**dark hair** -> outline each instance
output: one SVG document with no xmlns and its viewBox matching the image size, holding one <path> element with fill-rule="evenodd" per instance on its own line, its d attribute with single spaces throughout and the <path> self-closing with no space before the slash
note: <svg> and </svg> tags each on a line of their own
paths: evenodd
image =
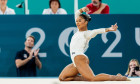
<svg viewBox="0 0 140 84">
<path fill-rule="evenodd" d="M 27 41 L 27 38 L 31 37 L 31 39 L 32 37 L 35 43 L 35 37 L 31 35 L 26 38 Z"/>
<path fill-rule="evenodd" d="M 59 5 L 59 8 L 61 8 L 61 5 L 59 0 L 50 0 L 49 2 L 49 6 L 51 9 L 51 4 L 53 1 L 57 1 Z"/>
<path fill-rule="evenodd" d="M 91 22 L 91 18 L 90 15 L 81 14 L 78 16 L 80 16 L 84 19 L 89 22 L 90 20 Z"/>
</svg>

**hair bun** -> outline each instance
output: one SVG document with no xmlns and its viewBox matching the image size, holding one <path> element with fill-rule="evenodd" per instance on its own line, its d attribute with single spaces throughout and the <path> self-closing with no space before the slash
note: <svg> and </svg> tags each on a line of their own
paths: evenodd
<svg viewBox="0 0 140 84">
<path fill-rule="evenodd" d="M 88 16 L 88 21 L 91 21 L 91 18 L 89 14 L 86 14 L 87 18 Z"/>
<path fill-rule="evenodd" d="M 84 17 L 82 18 L 89 22 L 90 20 L 91 22 L 91 18 L 89 14 L 81 14 L 78 16 Z"/>
</svg>

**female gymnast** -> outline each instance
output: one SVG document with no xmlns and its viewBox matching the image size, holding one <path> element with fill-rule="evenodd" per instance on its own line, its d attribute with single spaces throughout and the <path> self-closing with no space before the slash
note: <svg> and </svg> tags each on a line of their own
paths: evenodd
<svg viewBox="0 0 140 84">
<path fill-rule="evenodd" d="M 99 74 L 95 76 L 89 65 L 89 61 L 88 57 L 84 54 L 84 51 L 88 48 L 88 44 L 90 40 L 96 36 L 98 34 L 100 34 L 111 31 L 116 31 L 118 27 L 117 24 L 113 25 L 109 28 L 105 28 L 92 30 L 88 30 L 87 27 L 88 23 L 91 19 L 89 15 L 82 14 L 83 12 L 87 12 L 86 8 L 85 7 L 79 10 L 75 13 L 75 17 L 76 23 L 78 30 L 73 36 L 71 40 L 70 46 L 70 50 L 71 58 L 73 63 L 70 64 L 65 67 L 59 76 L 59 80 L 62 81 L 126 81 L 127 79 L 127 77 L 120 75 L 122 74 L 113 75 L 103 74 Z M 80 74 L 82 75 L 77 75 Z"/>
</svg>

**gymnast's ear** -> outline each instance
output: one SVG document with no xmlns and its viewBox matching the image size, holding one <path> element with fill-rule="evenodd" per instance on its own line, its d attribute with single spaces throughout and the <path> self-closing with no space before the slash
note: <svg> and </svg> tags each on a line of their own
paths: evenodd
<svg viewBox="0 0 140 84">
<path fill-rule="evenodd" d="M 88 24 L 88 21 L 85 20 L 85 24 Z"/>
</svg>

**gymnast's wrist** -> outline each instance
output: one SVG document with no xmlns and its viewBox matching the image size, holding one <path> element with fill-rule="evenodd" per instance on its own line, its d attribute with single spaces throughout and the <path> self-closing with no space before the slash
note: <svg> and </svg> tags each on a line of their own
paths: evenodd
<svg viewBox="0 0 140 84">
<path fill-rule="evenodd" d="M 107 28 L 106 27 L 105 32 L 109 32 L 109 28 Z"/>
</svg>

